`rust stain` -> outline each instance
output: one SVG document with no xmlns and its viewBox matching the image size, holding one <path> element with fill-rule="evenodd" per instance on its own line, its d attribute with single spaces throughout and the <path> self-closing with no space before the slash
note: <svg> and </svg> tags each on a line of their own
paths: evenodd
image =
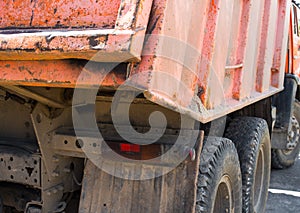
<svg viewBox="0 0 300 213">
<path fill-rule="evenodd" d="M 103 87 L 107 87 L 116 88 L 124 82 L 126 78 L 126 64 L 122 64 L 118 66 L 106 76 L 100 71 L 105 68 L 101 68 L 100 63 L 97 69 L 90 66 L 84 67 L 86 62 L 77 62 L 70 60 L 56 60 L 52 61 L 0 61 L 0 83 L 11 83 L 19 85 L 36 86 L 59 87 L 73 88 L 76 84 L 79 77 L 81 75 L 81 85 L 77 85 L 80 87 L 85 87 L 95 85 L 99 86 Z M 99 79 L 101 79 L 104 78 L 103 82 L 99 85 Z M 82 76 L 83 68 L 85 68 L 84 76 L 83 74 Z"/>
<path fill-rule="evenodd" d="M 26 28 L 30 27 L 39 28 L 83 28 L 81 27 L 90 28 L 113 28 L 117 19 L 118 11 L 121 1 L 119 0 L 88 0 L 90 1 L 82 0 L 59 0 L 53 1 L 37 0 L 31 1 L 33 0 L 1 0 L 0 5 L 1 10 L 0 17 L 0 28 Z"/>
<path fill-rule="evenodd" d="M 28 36 L 24 37 L 13 37 L 9 38 L 0 37 L 0 60 L 26 60 L 57 59 L 76 58 L 89 60 L 106 61 L 116 61 L 120 60 L 116 56 L 120 55 L 120 56 L 128 54 L 128 55 L 132 54 L 130 48 L 133 43 L 131 41 L 132 35 L 128 34 L 123 35 L 112 35 L 80 36 L 74 36 L 67 37 L 55 36 L 50 39 L 46 36 L 38 36 L 32 37 Z M 139 59 L 131 56 L 130 60 L 134 61 Z M 99 54 L 94 58 L 95 54 L 103 51 L 103 55 Z"/>
<path fill-rule="evenodd" d="M 152 0 L 88 0 L 63 0 L 51 1 L 37 0 L 33 1 L 29 0 L 16 0 L 12 2 L 9 0 L 0 1 L 1 14 L 0 12 L 0 60 L 49 60 L 74 58 L 107 62 L 123 62 L 126 58 L 126 61 L 139 61 L 143 45 L 143 39 L 135 39 L 133 37 L 144 36 L 148 22 Z M 101 52 L 93 59 L 95 54 Z M 7 36 L 7 34 L 12 34 L 12 36 Z"/>
</svg>

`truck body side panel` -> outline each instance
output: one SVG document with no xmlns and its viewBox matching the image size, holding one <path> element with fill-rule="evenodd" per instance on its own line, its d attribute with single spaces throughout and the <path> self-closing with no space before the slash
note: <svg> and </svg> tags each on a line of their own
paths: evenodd
<svg viewBox="0 0 300 213">
<path fill-rule="evenodd" d="M 71 0 L 47 1 L 39 0 L 35 1 L 27 0 L 18 0 L 14 1 L 4 0 L 0 4 L 1 9 L 0 20 L 1 28 L 13 29 L 14 28 L 24 29 L 33 28 L 39 29 L 40 28 L 53 28 L 51 29 L 60 28 L 106 28 L 108 29 L 113 28 L 116 22 L 121 1 L 117 0 L 109 0 L 99 1 L 93 0 L 88 2 L 84 0 Z"/>
<path fill-rule="evenodd" d="M 187 6 L 176 6 L 177 2 L 165 1 L 154 1 L 153 11 L 160 14 L 157 22 L 150 18 L 151 34 L 150 38 L 145 45 L 146 55 L 139 64 L 133 67 L 131 73 L 138 80 L 136 84 L 141 84 L 140 88 L 145 88 L 145 95 L 149 100 L 177 111 L 188 114 L 194 118 L 204 123 L 225 115 L 272 95 L 282 90 L 284 77 L 286 45 L 288 37 L 286 33 L 289 27 L 290 7 L 291 1 L 256 1 L 215 1 L 205 2 L 200 6 L 202 13 L 197 13 L 192 19 L 201 20 L 205 30 L 201 27 L 196 28 L 189 22 L 191 15 Z M 184 21 L 178 22 L 172 29 L 167 25 L 174 16 L 185 17 Z M 190 42 L 189 37 L 196 37 L 200 40 L 197 46 Z M 150 56 L 155 49 L 155 57 Z M 191 33 L 188 38 L 187 32 Z"/>
<path fill-rule="evenodd" d="M 289 26 L 291 1 L 287 0 L 245 1 L 241 0 L 229 1 L 195 1 L 188 3 L 180 1 L 161 0 L 125 1 L 120 2 L 111 0 L 97 4 L 93 1 L 86 5 L 74 4 L 75 10 L 80 13 L 62 22 L 62 27 L 55 25 L 53 30 L 52 21 L 58 19 L 57 13 L 71 14 L 72 10 L 57 6 L 63 2 L 55 3 L 57 10 L 40 10 L 47 4 L 40 0 L 36 5 L 28 4 L 22 14 L 31 11 L 35 11 L 31 24 L 17 16 L 15 23 L 10 15 L 8 20 L 0 22 L 0 57 L 1 63 L 0 82 L 18 85 L 64 87 L 72 87 L 86 85 L 94 85 L 97 77 L 102 78 L 99 70 L 85 79 L 78 79 L 81 67 L 64 60 L 58 61 L 52 60 L 69 58 L 88 59 L 103 62 L 130 62 L 128 67 L 120 69 L 107 76 L 101 86 L 115 89 L 129 77 L 133 86 L 142 90 L 146 98 L 153 102 L 188 115 L 204 123 L 225 115 L 272 95 L 283 89 L 283 81 L 286 56 L 287 30 Z M 90 27 L 90 15 L 98 7 L 101 15 L 95 26 Z M 53 19 L 47 23 L 41 21 L 41 15 L 53 14 Z M 9 6 L 5 6 L 5 14 L 9 15 L 20 0 Z M 111 7 L 110 13 L 101 13 L 103 11 Z M 70 23 L 70 29 L 62 28 Z M 115 6 L 107 6 L 114 2 Z M 148 35 L 144 41 L 145 32 Z M 73 29 L 76 25 L 80 29 Z M 115 22 L 113 28 L 111 22 Z"/>
<path fill-rule="evenodd" d="M 126 64 L 121 64 L 113 70 L 106 76 L 103 73 L 103 68 L 98 65 L 85 67 L 86 62 L 84 61 L 65 60 L 23 61 L 0 61 L 0 81 L 2 85 L 10 85 L 35 86 L 39 86 L 67 88 L 74 88 L 76 85 L 80 87 L 89 87 L 97 84 L 99 78 L 104 78 L 101 86 L 115 89 L 126 80 L 126 68 Z M 77 83 L 79 76 L 84 68 L 86 71 L 84 76 L 85 80 Z"/>
<path fill-rule="evenodd" d="M 142 50 L 143 40 L 149 17 L 152 0 L 132 1 L 128 0 L 122 1 L 115 0 L 97 1 L 68 1 L 62 0 L 53 2 L 40 0 L 41 1 L 2 1 L 0 6 L 2 8 L 0 19 L 0 54 L 1 60 L 44 60 L 74 58 L 109 62 L 138 61 Z M 16 9 L 22 6 L 22 10 Z M 17 11 L 16 15 L 13 11 Z"/>
</svg>

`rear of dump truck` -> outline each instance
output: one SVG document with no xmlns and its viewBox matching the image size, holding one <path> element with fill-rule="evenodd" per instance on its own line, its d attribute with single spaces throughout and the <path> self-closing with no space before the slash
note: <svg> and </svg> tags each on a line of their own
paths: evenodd
<svg viewBox="0 0 300 213">
<path fill-rule="evenodd" d="M 186 212 L 264 212 L 267 196 L 271 163 L 274 168 L 286 168 L 292 165 L 299 152 L 299 109 L 298 98 L 300 41 L 298 5 L 288 0 L 201 0 L 191 1 L 167 0 L 1 0 L 0 5 L 0 153 L 0 212 L 80 212 L 119 213 Z"/>
</svg>

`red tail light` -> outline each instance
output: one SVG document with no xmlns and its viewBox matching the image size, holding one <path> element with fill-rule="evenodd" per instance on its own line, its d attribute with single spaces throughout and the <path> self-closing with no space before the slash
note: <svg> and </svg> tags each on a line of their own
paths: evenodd
<svg viewBox="0 0 300 213">
<path fill-rule="evenodd" d="M 139 153 L 140 151 L 140 145 L 133 144 L 129 144 L 121 143 L 120 146 L 120 151 L 122 152 L 126 152 Z"/>
</svg>

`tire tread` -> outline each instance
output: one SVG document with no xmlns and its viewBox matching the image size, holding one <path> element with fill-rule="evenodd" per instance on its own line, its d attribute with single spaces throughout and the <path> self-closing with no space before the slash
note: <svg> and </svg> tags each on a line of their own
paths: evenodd
<svg viewBox="0 0 300 213">
<path fill-rule="evenodd" d="M 238 172 L 239 170 L 239 163 L 237 154 L 236 149 L 233 143 L 229 139 L 223 138 L 213 137 L 209 137 L 205 139 L 205 143 L 201 154 L 200 163 L 198 182 L 197 194 L 198 196 L 196 204 L 196 212 L 209 212 L 212 208 L 211 204 L 211 200 L 212 196 L 211 193 L 213 190 L 213 181 L 216 176 L 216 173 L 218 168 L 218 164 L 225 150 L 229 150 L 236 154 L 232 156 L 238 165 Z M 241 183 L 233 183 L 236 184 L 232 187 L 236 187 L 237 190 L 241 190 Z"/>
<path fill-rule="evenodd" d="M 237 149 L 238 154 L 241 167 L 242 176 L 242 180 L 243 202 L 243 213 L 251 213 L 254 211 L 251 205 L 251 188 L 253 184 L 254 180 L 254 175 L 256 163 L 256 156 L 260 145 L 260 141 L 265 134 L 269 135 L 268 126 L 265 120 L 260 118 L 250 117 L 240 117 L 231 121 L 231 122 L 226 130 L 225 137 L 231 139 L 235 145 Z M 264 201 L 266 202 L 267 197 Z"/>
</svg>

